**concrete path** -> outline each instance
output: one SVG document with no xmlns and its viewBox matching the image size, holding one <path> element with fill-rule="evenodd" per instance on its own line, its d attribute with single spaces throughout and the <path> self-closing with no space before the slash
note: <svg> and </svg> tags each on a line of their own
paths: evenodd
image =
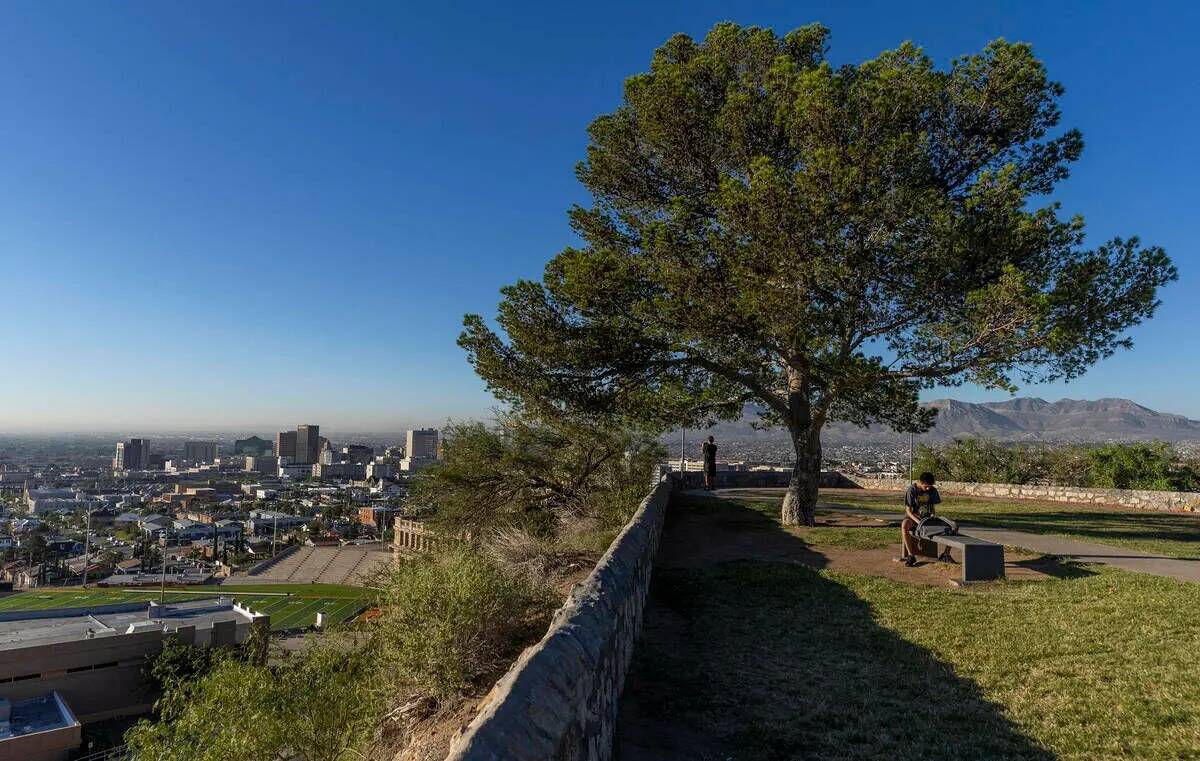
<svg viewBox="0 0 1200 761">
<path fill-rule="evenodd" d="M 1056 536 L 978 526 L 965 521 L 957 521 L 961 532 L 981 539 L 1038 553 L 1086 563 L 1100 563 L 1136 572 L 1170 577 L 1181 580 L 1200 583 L 1200 560 L 1171 558 L 1149 554 L 1142 551 L 1074 540 Z M 871 511 L 866 511 L 818 502 L 818 509 L 827 511 L 899 521 L 903 519 L 903 513 L 888 514 Z"/>
<path fill-rule="evenodd" d="M 963 533 L 982 539 L 1047 555 L 1052 555 L 1079 562 L 1105 564 L 1131 571 L 1174 578 L 1179 580 L 1200 583 L 1200 559 L 1181 559 L 1148 554 L 1142 551 L 1080 541 L 1055 536 L 977 526 L 959 520 L 958 525 Z M 884 513 L 818 502 L 819 510 L 900 522 L 904 517 L 903 513 Z M 754 490 L 722 489 L 715 492 L 735 496 L 739 493 Z M 698 489 L 691 493 L 706 494 Z"/>
</svg>

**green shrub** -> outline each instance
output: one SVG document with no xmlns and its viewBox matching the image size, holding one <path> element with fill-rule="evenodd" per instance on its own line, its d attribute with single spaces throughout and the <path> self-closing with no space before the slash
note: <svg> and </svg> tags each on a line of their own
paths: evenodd
<svg viewBox="0 0 1200 761">
<path fill-rule="evenodd" d="M 1178 465 L 1175 450 L 1167 444 L 1158 442 L 1151 444 L 1109 444 L 1090 450 L 1087 456 L 1092 485 L 1101 488 L 1183 491 L 1195 490 L 1197 486 L 1197 475 L 1190 467 Z"/>
<path fill-rule="evenodd" d="M 1041 445 L 1007 444 L 988 439 L 962 439 L 946 445 L 932 447 L 921 445 L 913 466 L 917 472 L 928 470 L 944 480 L 987 483 L 1046 483 L 1065 486 L 1128 489 L 1194 491 L 1200 488 L 1200 476 L 1191 464 L 1181 462 L 1179 455 L 1173 447 L 1163 442 L 1124 444 L 1086 445 Z"/>
<path fill-rule="evenodd" d="M 380 634 L 387 662 L 395 669 L 399 682 L 414 691 L 441 699 L 462 691 L 508 665 L 522 646 L 545 629 L 556 602 L 549 591 L 522 577 L 505 573 L 497 564 L 468 547 L 459 547 L 406 560 L 391 573 L 384 585 L 385 602 Z"/>
<path fill-rule="evenodd" d="M 186 676 L 196 660 L 187 657 L 184 669 L 174 668 L 181 660 L 175 655 L 159 673 L 166 678 L 163 696 L 156 705 L 157 719 L 140 721 L 124 735 L 136 761 L 275 761 L 281 757 L 306 761 L 332 761 L 359 757 L 357 752 L 372 734 L 386 705 L 387 692 L 374 648 L 324 640 L 274 666 L 255 665 L 216 649 L 188 648 L 195 652 L 207 652 L 203 666 L 208 672 L 198 679 Z"/>
</svg>

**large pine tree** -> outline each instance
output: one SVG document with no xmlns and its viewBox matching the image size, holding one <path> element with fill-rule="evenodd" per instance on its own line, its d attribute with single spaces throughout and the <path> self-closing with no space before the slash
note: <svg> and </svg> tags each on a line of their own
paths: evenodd
<svg viewBox="0 0 1200 761">
<path fill-rule="evenodd" d="M 1045 199 L 1083 150 L 1079 131 L 1058 131 L 1060 85 L 1050 80 L 1029 46 L 998 41 L 939 70 L 919 48 L 907 43 L 859 65 L 833 66 L 826 59 L 828 30 L 813 24 L 780 37 L 769 30 L 720 23 L 700 42 L 679 34 L 655 52 L 649 70 L 626 80 L 623 104 L 590 124 L 587 156 L 577 170 L 594 203 L 570 210 L 570 223 L 582 241 L 551 259 L 541 282 L 522 281 L 503 289 L 496 333 L 479 316 L 468 315 L 460 342 L 494 394 L 518 406 L 616 418 L 665 428 L 742 415 L 745 403 L 756 403 L 791 434 L 797 461 L 783 509 L 784 523 L 812 522 L 821 462 L 821 429 L 833 419 L 919 431 L 932 424 L 932 414 L 917 404 L 921 388 L 970 382 L 1007 390 L 1022 382 L 1073 378 L 1130 341 L 1125 330 L 1153 314 L 1159 288 L 1177 276 L 1165 252 L 1131 238 L 1085 249 L 1082 218 L 1061 218 L 1058 205 Z"/>
</svg>

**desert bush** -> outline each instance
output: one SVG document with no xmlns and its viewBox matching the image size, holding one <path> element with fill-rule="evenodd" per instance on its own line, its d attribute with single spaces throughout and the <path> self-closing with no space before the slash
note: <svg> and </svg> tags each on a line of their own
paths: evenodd
<svg viewBox="0 0 1200 761">
<path fill-rule="evenodd" d="M 386 661 L 394 668 L 397 681 L 412 692 L 443 699 L 465 690 L 507 666 L 530 636 L 544 631 L 556 602 L 546 589 L 519 574 L 507 573 L 494 561 L 470 547 L 458 547 L 405 560 L 391 573 L 384 586 L 384 613 L 378 630 Z"/>
<path fill-rule="evenodd" d="M 275 761 L 283 757 L 300 761 L 334 761 L 358 757 L 357 752 L 372 734 L 387 703 L 388 693 L 374 646 L 325 639 L 274 665 L 259 665 L 214 648 L 205 649 L 203 676 L 189 677 L 192 660 L 182 669 L 176 668 L 179 657 L 159 671 L 164 680 L 164 694 L 156 705 L 156 719 L 140 721 L 124 736 L 136 761 Z"/>
</svg>

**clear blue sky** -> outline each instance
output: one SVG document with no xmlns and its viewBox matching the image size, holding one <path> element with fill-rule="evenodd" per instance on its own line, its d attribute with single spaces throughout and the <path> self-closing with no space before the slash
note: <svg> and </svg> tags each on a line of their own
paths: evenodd
<svg viewBox="0 0 1200 761">
<path fill-rule="evenodd" d="M 623 77 L 645 69 L 652 50 L 675 31 L 700 35 L 720 19 L 787 29 L 815 20 L 832 27 L 834 61 L 855 63 L 912 38 L 942 64 L 999 36 L 1031 42 L 1066 89 L 1064 125 L 1082 128 L 1088 149 L 1058 197 L 1089 220 L 1091 242 L 1129 233 L 1166 247 L 1182 271 L 1156 319 L 1135 331 L 1136 350 L 1106 362 L 1071 386 L 1022 389 L 1048 398 L 1126 396 L 1154 407 L 1200 417 L 1195 327 L 1200 321 L 1197 191 L 1200 103 L 1194 58 L 1200 14 L 1191 3 L 811 3 L 607 2 L 603 3 L 73 2 L 5 2 L 0 10 L 0 146 L 0 265 L 5 323 L 0 391 L 0 431 L 50 429 L 263 428 L 313 421 L 333 430 L 384 430 L 485 413 L 492 404 L 455 344 L 463 312 L 493 314 L 500 285 L 539 273 L 544 262 L 570 240 L 564 212 L 582 194 L 573 176 L 590 119 L 618 104 Z M 975 400 L 1003 396 L 957 388 L 932 394 Z"/>
</svg>

